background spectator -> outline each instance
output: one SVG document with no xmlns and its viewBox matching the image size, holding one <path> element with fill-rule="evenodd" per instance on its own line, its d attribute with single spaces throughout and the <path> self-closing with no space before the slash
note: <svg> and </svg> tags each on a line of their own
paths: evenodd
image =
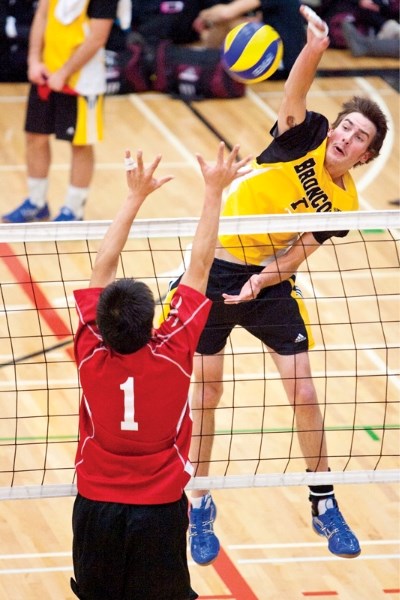
<svg viewBox="0 0 400 600">
<path fill-rule="evenodd" d="M 319 12 L 320 16 L 327 22 L 330 30 L 331 48 L 347 48 L 348 46 L 346 39 L 343 32 L 343 22 L 351 22 L 354 26 L 361 34 L 366 35 L 370 34 L 374 36 L 380 33 L 385 37 L 387 36 L 391 37 L 393 32 L 393 27 L 398 30 L 399 16 L 399 0 L 322 0 Z"/>
<path fill-rule="evenodd" d="M 372 33 L 365 35 L 359 32 L 353 23 L 345 21 L 342 27 L 343 34 L 348 47 L 354 57 L 368 56 L 375 57 L 379 57 L 400 58 L 400 25 L 393 20 L 388 20 L 377 34 Z"/>
<path fill-rule="evenodd" d="M 51 160 L 50 135 L 54 134 L 57 138 L 71 143 L 70 179 L 64 202 L 55 221 L 73 221 L 82 219 L 94 168 L 94 143 L 102 139 L 103 131 L 102 114 L 104 94 L 106 90 L 106 77 L 104 59 L 104 48 L 116 15 L 117 0 L 91 0 L 87 3 L 72 3 L 67 0 L 60 0 L 56 3 L 49 0 L 39 0 L 29 35 L 28 76 L 31 83 L 25 123 L 28 179 L 27 184 L 29 196 L 16 208 L 3 216 L 3 222 L 24 223 L 50 219 L 50 213 L 47 197 L 48 182 Z"/>
</svg>

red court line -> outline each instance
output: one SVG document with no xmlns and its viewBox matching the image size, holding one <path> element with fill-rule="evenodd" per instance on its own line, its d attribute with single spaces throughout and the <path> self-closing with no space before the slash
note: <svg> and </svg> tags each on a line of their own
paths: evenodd
<svg viewBox="0 0 400 600">
<path fill-rule="evenodd" d="M 382 591 L 386 594 L 399 594 L 400 592 L 400 588 L 398 589 L 385 589 Z"/>
<path fill-rule="evenodd" d="M 213 563 L 213 567 L 230 591 L 236 600 L 259 600 L 242 576 L 225 551 L 221 547 L 217 560 Z"/>
<path fill-rule="evenodd" d="M 32 303 L 37 309 L 39 313 L 50 329 L 60 341 L 72 335 L 71 331 L 51 305 L 39 286 L 31 277 L 28 271 L 19 259 L 13 252 L 9 244 L 3 243 L 0 246 L 0 258 L 19 284 Z M 65 350 L 73 360 L 74 358 L 74 353 L 71 346 Z"/>
</svg>

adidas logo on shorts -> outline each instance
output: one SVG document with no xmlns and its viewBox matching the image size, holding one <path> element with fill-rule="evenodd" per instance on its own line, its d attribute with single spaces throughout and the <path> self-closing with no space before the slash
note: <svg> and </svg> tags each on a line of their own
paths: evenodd
<svg viewBox="0 0 400 600">
<path fill-rule="evenodd" d="M 306 340 L 306 338 L 303 334 L 299 333 L 296 338 L 295 341 L 295 343 L 298 343 Z"/>
</svg>

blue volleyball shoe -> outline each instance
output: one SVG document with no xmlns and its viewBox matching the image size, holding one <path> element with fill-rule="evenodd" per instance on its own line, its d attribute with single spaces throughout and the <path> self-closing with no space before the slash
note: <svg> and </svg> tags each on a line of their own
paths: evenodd
<svg viewBox="0 0 400 600">
<path fill-rule="evenodd" d="M 49 219 L 50 215 L 49 209 L 46 203 L 43 207 L 37 207 L 35 204 L 34 205 L 28 197 L 21 205 L 12 211 L 2 216 L 2 223 L 28 223 L 38 221 L 44 221 Z"/>
<path fill-rule="evenodd" d="M 326 500 L 327 505 L 327 509 L 325 513 L 321 515 L 313 515 L 312 520 L 312 525 L 315 532 L 319 535 L 325 537 L 328 541 L 328 548 L 330 552 L 339 557 L 346 558 L 354 558 L 360 555 L 361 549 L 357 538 L 350 528 L 339 510 L 337 502 L 334 498 Z"/>
<path fill-rule="evenodd" d="M 82 221 L 82 218 L 78 217 L 70 208 L 66 206 L 62 206 L 59 213 L 55 219 L 54 218 L 54 222 L 67 222 Z"/>
<path fill-rule="evenodd" d="M 193 559 L 197 564 L 205 566 L 211 563 L 217 558 L 220 548 L 220 543 L 213 530 L 213 526 L 216 516 L 216 507 L 210 494 L 206 494 L 202 499 L 200 508 L 194 508 L 191 506 L 189 513 L 189 542 L 191 554 Z"/>
</svg>

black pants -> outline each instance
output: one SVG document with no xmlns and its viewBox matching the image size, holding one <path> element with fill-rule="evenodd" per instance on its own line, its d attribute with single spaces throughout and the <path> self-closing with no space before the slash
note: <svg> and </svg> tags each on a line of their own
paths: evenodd
<svg viewBox="0 0 400 600">
<path fill-rule="evenodd" d="M 75 581 L 71 579 L 71 589 L 82 600 L 193 600 L 199 597 L 191 588 L 187 559 L 188 500 L 184 494 L 178 502 L 160 505 L 129 505 L 88 500 L 78 494 L 74 506 L 72 522 L 73 528 L 73 558 Z"/>
</svg>

